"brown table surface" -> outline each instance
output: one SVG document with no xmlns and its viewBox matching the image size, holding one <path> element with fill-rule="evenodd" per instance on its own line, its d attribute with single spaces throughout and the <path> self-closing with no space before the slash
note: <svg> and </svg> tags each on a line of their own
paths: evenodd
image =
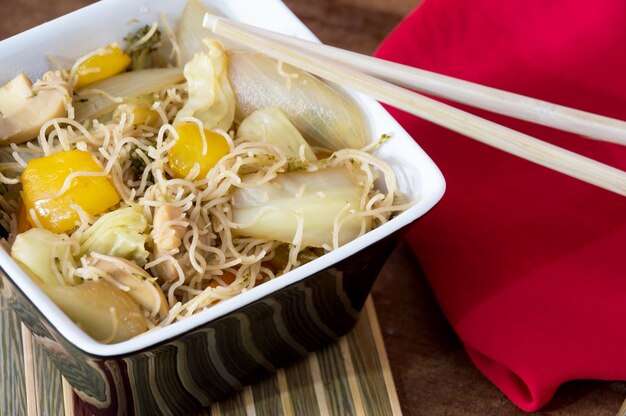
<svg viewBox="0 0 626 416">
<path fill-rule="evenodd" d="M 495 386 L 473 367 L 461 344 L 442 314 L 425 279 L 419 271 L 419 264 L 406 245 L 400 245 L 387 264 L 374 289 L 374 299 L 404 415 L 521 415 L 525 414 L 511 403 Z M 418 6 L 421 0 L 283 0 L 324 43 L 370 54 L 406 13 Z M 562 386 L 553 399 L 538 415 L 615 415 L 626 396 L 626 382 L 576 381 Z M 91 0 L 0 0 L 0 40 L 88 4 Z"/>
</svg>

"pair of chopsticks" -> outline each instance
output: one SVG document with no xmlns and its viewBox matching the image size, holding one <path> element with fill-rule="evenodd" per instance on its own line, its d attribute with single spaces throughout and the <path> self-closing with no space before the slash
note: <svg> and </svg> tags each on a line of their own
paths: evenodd
<svg viewBox="0 0 626 416">
<path fill-rule="evenodd" d="M 204 18 L 203 26 L 218 35 L 244 45 L 332 82 L 361 92 L 375 99 L 473 139 L 535 163 L 613 192 L 626 196 L 626 172 L 474 115 L 407 89 L 411 89 L 508 116 L 605 141 L 626 145 L 626 122 L 570 108 L 394 63 L 325 45 L 299 39 L 208 14 Z"/>
</svg>

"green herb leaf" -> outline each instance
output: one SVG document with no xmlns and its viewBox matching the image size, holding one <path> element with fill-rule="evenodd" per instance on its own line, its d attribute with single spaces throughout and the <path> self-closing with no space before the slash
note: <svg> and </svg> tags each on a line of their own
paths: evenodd
<svg viewBox="0 0 626 416">
<path fill-rule="evenodd" d="M 146 25 L 134 33 L 129 33 L 124 39 L 127 44 L 125 51 L 132 59 L 131 66 L 131 70 L 139 70 L 152 67 L 151 66 L 150 54 L 158 49 L 161 35 L 159 30 L 156 30 L 148 40 L 136 47 L 131 48 L 134 44 L 149 33 L 151 26 Z"/>
</svg>

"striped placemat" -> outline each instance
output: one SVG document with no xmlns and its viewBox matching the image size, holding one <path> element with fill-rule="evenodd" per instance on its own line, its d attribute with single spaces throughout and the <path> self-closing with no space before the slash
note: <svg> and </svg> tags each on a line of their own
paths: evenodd
<svg viewBox="0 0 626 416">
<path fill-rule="evenodd" d="M 301 416 L 333 415 L 402 415 L 399 404 L 373 303 L 370 297 L 358 323 L 352 332 L 335 343 L 282 371 L 207 409 L 202 415 L 249 415 L 266 416 L 295 415 Z M 68 384 L 62 377 L 45 352 L 0 297 L 0 328 L 2 336 L 0 351 L 0 415 L 60 415 L 73 416 L 76 397 Z"/>
</svg>

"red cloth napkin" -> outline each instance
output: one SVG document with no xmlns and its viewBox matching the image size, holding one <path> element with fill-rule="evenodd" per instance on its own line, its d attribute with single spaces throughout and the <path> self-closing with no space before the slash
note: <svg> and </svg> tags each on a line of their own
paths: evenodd
<svg viewBox="0 0 626 416">
<path fill-rule="evenodd" d="M 448 185 L 443 200 L 410 230 L 407 238 L 421 262 L 441 306 L 476 366 L 520 408 L 533 412 L 547 403 L 561 383 L 576 379 L 626 379 L 626 199 L 488 147 L 393 109 L 392 113 L 442 169 Z M 518 2 L 495 0 L 427 0 L 390 35 L 376 54 L 381 57 L 417 67 L 589 111 L 626 120 L 626 2 L 622 0 L 526 0 Z M 479 115 L 626 170 L 626 148 L 474 110 Z"/>
</svg>

